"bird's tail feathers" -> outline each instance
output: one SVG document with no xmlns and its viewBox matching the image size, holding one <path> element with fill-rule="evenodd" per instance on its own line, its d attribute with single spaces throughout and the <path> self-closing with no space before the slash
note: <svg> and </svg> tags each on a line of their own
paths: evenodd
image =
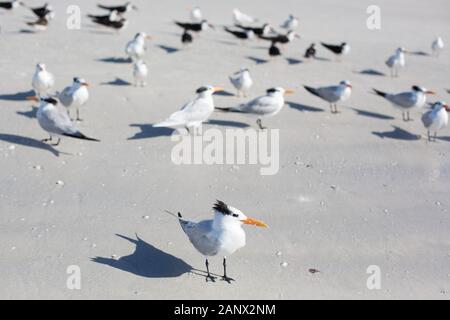
<svg viewBox="0 0 450 320">
<path fill-rule="evenodd" d="M 384 92 L 378 90 L 374 88 L 373 89 L 373 93 L 378 95 L 382 97 L 386 97 L 388 94 Z"/>
<path fill-rule="evenodd" d="M 62 135 L 69 137 L 75 138 L 78 139 L 91 141 L 100 142 L 100 140 L 92 138 L 86 136 L 82 133 L 81 132 L 77 132 L 75 133 L 65 133 Z"/>
<path fill-rule="evenodd" d="M 312 94 L 320 97 L 320 96 L 315 88 L 314 88 L 304 85 L 304 88 L 309 92 Z"/>
</svg>

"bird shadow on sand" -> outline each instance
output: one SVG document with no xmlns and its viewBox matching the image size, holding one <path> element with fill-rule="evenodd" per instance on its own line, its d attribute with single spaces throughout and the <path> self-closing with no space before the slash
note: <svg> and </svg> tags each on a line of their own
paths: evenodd
<svg viewBox="0 0 450 320">
<path fill-rule="evenodd" d="M 153 124 L 130 124 L 130 127 L 136 127 L 140 129 L 140 132 L 137 133 L 133 136 L 127 139 L 128 140 L 136 140 L 149 138 L 153 138 L 165 136 L 171 136 L 175 130 L 176 129 L 161 127 L 153 127 Z"/>
<path fill-rule="evenodd" d="M 331 62 L 332 60 L 328 58 L 320 57 L 315 57 L 314 60 L 326 62 Z"/>
<path fill-rule="evenodd" d="M 450 136 L 440 136 L 442 137 L 437 137 L 437 139 L 443 141 L 450 142 Z"/>
<path fill-rule="evenodd" d="M 116 234 L 116 236 L 128 241 L 135 245 L 135 250 L 132 254 L 116 259 L 101 257 L 92 258 L 91 261 L 97 263 L 106 265 L 139 276 L 149 278 L 170 278 L 179 277 L 186 273 L 194 271 L 193 267 L 185 262 L 181 259 L 163 251 L 144 241 L 136 235 L 136 239 L 130 238 L 122 235 Z"/>
<path fill-rule="evenodd" d="M 29 90 L 31 91 L 18 92 L 13 94 L 0 94 L 0 100 L 11 101 L 27 101 L 27 98 L 30 97 L 35 96 L 35 94 L 33 90 Z"/>
<path fill-rule="evenodd" d="M 430 56 L 430 54 L 424 51 L 413 51 L 408 53 L 411 55 L 422 56 Z"/>
<path fill-rule="evenodd" d="M 164 45 L 160 44 L 159 44 L 155 46 L 163 50 L 168 54 L 172 54 L 180 51 L 182 49 L 177 48 Z"/>
<path fill-rule="evenodd" d="M 393 126 L 394 130 L 390 131 L 380 132 L 373 132 L 371 133 L 383 139 L 386 138 L 398 140 L 411 141 L 416 141 L 421 139 L 421 136 L 416 134 L 411 133 L 399 127 L 395 126 Z"/>
<path fill-rule="evenodd" d="M 365 110 L 355 108 L 351 108 L 357 113 L 357 115 L 368 117 L 369 117 L 382 120 L 391 120 L 395 119 L 395 118 L 391 116 L 373 112 Z"/>
<path fill-rule="evenodd" d="M 97 59 L 97 61 L 108 63 L 121 64 L 128 64 L 132 63 L 132 60 L 130 58 L 120 57 L 109 57 L 105 58 Z"/>
<path fill-rule="evenodd" d="M 51 153 L 59 158 L 60 152 L 51 146 L 41 141 L 34 139 L 17 135 L 7 134 L 0 133 L 0 141 L 4 141 L 10 143 L 29 147 L 44 150 L 51 152 Z"/>
<path fill-rule="evenodd" d="M 381 76 L 385 77 L 386 75 L 386 74 L 377 70 L 373 69 L 364 69 L 360 71 L 354 71 L 354 73 L 365 75 L 377 76 Z"/>
<path fill-rule="evenodd" d="M 306 112 L 324 112 L 324 109 L 319 108 L 305 105 L 300 104 L 292 102 L 286 102 L 287 106 L 288 104 L 290 108 L 295 109 L 299 111 Z"/>
<path fill-rule="evenodd" d="M 34 106 L 32 106 L 32 109 L 28 111 L 17 111 L 16 113 L 19 115 L 32 119 L 36 118 L 37 116 L 38 107 Z"/>
<path fill-rule="evenodd" d="M 220 43 L 226 45 L 234 46 L 238 46 L 238 43 L 236 42 L 225 40 L 215 40 L 215 42 Z"/>
<path fill-rule="evenodd" d="M 286 62 L 287 61 L 289 65 L 294 65 L 303 63 L 303 61 L 298 59 L 292 58 L 286 58 Z"/>
<path fill-rule="evenodd" d="M 35 34 L 38 32 L 28 29 L 22 29 L 18 31 L 18 33 L 23 34 Z"/>
<path fill-rule="evenodd" d="M 210 120 L 205 124 L 212 125 L 221 126 L 239 128 L 246 128 L 251 127 L 246 123 L 241 122 L 226 120 Z"/>
<path fill-rule="evenodd" d="M 236 96 L 236 95 L 230 92 L 226 91 L 217 91 L 219 92 L 215 92 L 214 95 L 217 96 L 222 96 L 229 97 Z"/>
<path fill-rule="evenodd" d="M 129 82 L 120 78 L 116 78 L 116 79 L 108 82 L 104 82 L 100 84 L 102 85 L 119 86 L 129 86 L 133 85 Z"/>
<path fill-rule="evenodd" d="M 256 63 L 257 64 L 264 64 L 269 62 L 268 60 L 259 58 L 257 57 L 251 56 L 247 56 L 246 58 Z"/>
</svg>

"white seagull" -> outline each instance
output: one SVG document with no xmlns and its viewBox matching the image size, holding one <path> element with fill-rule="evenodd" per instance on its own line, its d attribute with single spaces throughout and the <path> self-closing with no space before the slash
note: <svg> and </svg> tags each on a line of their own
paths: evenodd
<svg viewBox="0 0 450 320">
<path fill-rule="evenodd" d="M 270 117 L 274 116 L 279 113 L 285 104 L 284 96 L 293 93 L 294 91 L 290 89 L 286 89 L 279 87 L 274 87 L 276 88 L 271 88 L 266 91 L 266 95 L 254 99 L 249 102 L 235 107 L 227 108 L 216 108 L 216 109 L 227 112 L 234 112 L 247 114 L 251 116 L 258 117 L 256 122 L 261 130 L 266 129 L 262 124 L 262 118 Z"/>
<path fill-rule="evenodd" d="M 42 63 L 40 63 L 36 65 L 36 67 L 35 72 L 32 79 L 32 86 L 35 92 L 37 97 L 40 97 L 48 94 L 50 90 L 54 85 L 55 81 L 54 80 L 54 76 L 46 69 L 46 65 Z"/>
<path fill-rule="evenodd" d="M 125 51 L 128 56 L 132 61 L 136 61 L 141 59 L 144 55 L 147 48 L 146 49 L 145 40 L 148 39 L 152 39 L 152 37 L 148 35 L 144 32 L 138 32 L 132 40 L 128 42 L 126 46 Z"/>
<path fill-rule="evenodd" d="M 236 8 L 234 9 L 233 10 L 233 20 L 235 24 L 244 25 L 250 24 L 254 23 L 258 21 L 258 19 L 252 17 L 240 11 L 240 10 Z"/>
<path fill-rule="evenodd" d="M 315 88 L 311 87 L 305 85 L 304 87 L 307 91 L 320 98 L 330 103 L 330 109 L 332 113 L 338 113 L 337 107 L 337 103 L 344 101 L 350 98 L 352 90 L 352 86 L 350 82 L 346 80 L 339 82 L 339 85 L 332 86 Z"/>
<path fill-rule="evenodd" d="M 190 12 L 190 17 L 192 22 L 201 22 L 203 20 L 203 16 L 200 7 L 196 6 L 197 7 L 192 8 Z"/>
<path fill-rule="evenodd" d="M 450 111 L 450 106 L 444 102 L 440 101 L 432 104 L 432 109 L 428 111 L 423 114 L 421 119 L 423 124 L 427 130 L 428 141 L 436 141 L 437 136 L 437 132 L 444 128 L 448 125 L 448 116 L 447 111 Z M 432 140 L 431 132 L 435 132 Z"/>
<path fill-rule="evenodd" d="M 79 109 L 86 104 L 89 99 L 89 93 L 88 89 L 89 85 L 86 80 L 78 77 L 75 77 L 72 84 L 64 89 L 58 96 L 58 98 L 62 104 L 67 108 L 67 112 L 70 118 L 70 109 L 76 109 L 77 121 L 82 121 L 79 115 Z"/>
<path fill-rule="evenodd" d="M 50 137 L 47 139 L 42 140 L 43 142 L 52 141 L 54 136 L 58 137 L 58 141 L 54 145 L 56 146 L 60 144 L 61 137 L 65 136 L 78 139 L 93 141 L 99 141 L 99 140 L 87 137 L 78 130 L 70 119 L 67 113 L 57 108 L 58 101 L 56 99 L 48 97 L 40 97 L 40 104 L 37 113 L 37 118 L 38 122 L 42 129 L 49 133 Z"/>
<path fill-rule="evenodd" d="M 229 206 L 223 202 L 218 200 L 214 205 L 214 218 L 210 220 L 205 220 L 198 222 L 186 221 L 179 212 L 177 217 L 183 230 L 188 237 L 193 246 L 205 257 L 207 273 L 206 281 L 215 281 L 216 278 L 212 276 L 209 270 L 209 264 L 208 257 L 219 255 L 223 257 L 223 261 L 224 275 L 221 279 L 230 283 L 235 280 L 227 277 L 226 262 L 227 257 L 246 245 L 246 234 L 242 227 L 244 224 L 267 228 L 268 227 L 264 222 L 248 217 L 239 210 L 233 207 Z M 175 215 L 167 211 L 169 214 Z"/>
<path fill-rule="evenodd" d="M 398 77 L 398 75 L 399 69 L 404 68 L 405 64 L 405 53 L 407 53 L 406 49 L 402 47 L 401 47 L 397 49 L 396 49 L 395 53 L 388 58 L 385 63 L 390 69 L 392 78 L 393 77 Z"/>
<path fill-rule="evenodd" d="M 288 30 L 293 30 L 297 28 L 299 23 L 299 22 L 298 18 L 291 14 L 288 18 L 280 27 Z"/>
<path fill-rule="evenodd" d="M 146 86 L 146 81 L 148 74 L 148 68 L 146 64 L 143 60 L 139 60 L 134 64 L 133 69 L 134 85 L 143 87 Z"/>
<path fill-rule="evenodd" d="M 432 54 L 437 57 L 438 57 L 440 53 L 444 47 L 444 43 L 441 37 L 439 35 L 432 43 L 431 47 L 432 49 Z"/>
<path fill-rule="evenodd" d="M 191 127 L 195 129 L 201 126 L 203 122 L 207 121 L 214 111 L 214 103 L 212 95 L 216 92 L 223 91 L 223 89 L 209 85 L 201 87 L 196 90 L 197 97 L 183 106 L 180 110 L 174 113 L 166 120 L 160 123 L 153 125 L 153 127 L 172 127 L 183 126 L 190 132 Z"/>
<path fill-rule="evenodd" d="M 382 97 L 391 102 L 393 106 L 401 110 L 402 112 L 402 117 L 404 121 L 410 121 L 410 110 L 414 108 L 421 108 L 425 105 L 426 101 L 426 94 L 434 94 L 434 92 L 426 89 L 422 87 L 414 85 L 410 91 L 394 94 L 383 92 L 373 88 L 374 93 Z"/>
<path fill-rule="evenodd" d="M 242 68 L 237 72 L 230 76 L 229 78 L 234 87 L 236 88 L 238 97 L 242 94 L 245 98 L 247 95 L 247 93 L 253 84 L 253 81 L 247 68 Z"/>
</svg>

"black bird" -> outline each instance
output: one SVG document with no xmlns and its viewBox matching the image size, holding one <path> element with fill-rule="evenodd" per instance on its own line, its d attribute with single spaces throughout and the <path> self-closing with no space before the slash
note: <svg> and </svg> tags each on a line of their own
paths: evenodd
<svg viewBox="0 0 450 320">
<path fill-rule="evenodd" d="M 284 44 L 288 43 L 292 41 L 296 38 L 300 38 L 300 36 L 293 31 L 289 31 L 286 35 L 282 35 L 268 36 L 260 36 L 261 39 L 267 40 L 272 42 L 273 43 L 280 43 Z"/>
<path fill-rule="evenodd" d="M 191 34 L 186 30 L 184 30 L 184 31 L 181 38 L 181 42 L 185 45 L 187 45 L 193 42 L 193 38 Z"/>
<path fill-rule="evenodd" d="M 248 27 L 237 24 L 235 26 L 243 30 L 248 31 L 252 31 L 255 35 L 260 36 L 268 36 L 273 29 L 271 28 L 269 24 L 265 23 L 262 27 Z"/>
<path fill-rule="evenodd" d="M 128 24 L 128 20 L 127 20 L 123 18 L 119 20 L 110 21 L 112 20 L 102 20 L 94 19 L 92 20 L 93 22 L 103 26 L 111 28 L 116 30 L 119 31 L 126 27 Z"/>
<path fill-rule="evenodd" d="M 316 43 L 312 43 L 308 49 L 306 51 L 304 57 L 307 58 L 315 58 L 316 53 L 315 44 Z"/>
<path fill-rule="evenodd" d="M 329 50 L 338 56 L 344 55 L 349 53 L 350 49 L 350 46 L 345 42 L 343 42 L 339 45 L 328 44 L 321 42 L 321 45 Z"/>
<path fill-rule="evenodd" d="M 99 8 L 111 11 L 116 11 L 121 15 L 128 12 L 132 10 L 138 10 L 138 8 L 129 2 L 128 2 L 123 5 L 119 6 L 107 6 L 99 4 L 98 5 Z"/>
<path fill-rule="evenodd" d="M 253 39 L 255 38 L 255 33 L 251 30 L 246 30 L 242 31 L 232 30 L 230 28 L 226 27 L 224 27 L 224 30 L 229 33 L 233 35 L 237 38 L 242 40 Z"/>
<path fill-rule="evenodd" d="M 88 14 L 87 16 L 93 20 L 95 22 L 101 24 L 108 24 L 108 23 L 113 21 L 117 21 L 121 20 L 118 16 L 118 15 L 117 11 L 111 11 L 111 13 L 107 15 L 94 15 Z"/>
<path fill-rule="evenodd" d="M 49 14 L 47 14 L 47 15 L 43 17 L 39 17 L 37 21 L 33 22 L 27 22 L 27 26 L 28 25 L 40 31 L 45 31 L 47 28 L 49 24 Z"/>
<path fill-rule="evenodd" d="M 269 49 L 269 56 L 273 57 L 280 56 L 281 56 L 281 50 L 276 46 L 276 42 L 272 42 L 272 43 Z"/>
<path fill-rule="evenodd" d="M 23 7 L 24 5 L 24 3 L 20 1 L 16 0 L 12 0 L 14 1 L 6 1 L 0 2 L 0 8 L 7 10 L 10 10 L 15 9 L 22 5 Z"/>
<path fill-rule="evenodd" d="M 175 21 L 176 24 L 180 27 L 187 31 L 189 31 L 198 32 L 203 31 L 209 28 L 215 28 L 205 20 L 201 21 L 203 22 L 195 23 L 186 23 Z"/>
<path fill-rule="evenodd" d="M 53 13 L 53 8 L 47 3 L 45 3 L 44 6 L 40 7 L 29 7 L 29 8 L 36 16 L 40 18 L 44 18 L 48 15 L 54 14 Z"/>
</svg>

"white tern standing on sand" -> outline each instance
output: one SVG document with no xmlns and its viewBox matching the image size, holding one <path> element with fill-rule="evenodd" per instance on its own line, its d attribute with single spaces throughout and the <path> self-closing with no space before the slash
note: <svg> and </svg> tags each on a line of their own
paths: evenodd
<svg viewBox="0 0 450 320">
<path fill-rule="evenodd" d="M 58 96 L 60 101 L 67 109 L 68 114 L 70 118 L 70 109 L 76 109 L 76 116 L 77 114 L 76 121 L 82 121 L 80 115 L 79 108 L 85 105 L 89 99 L 89 93 L 88 88 L 89 84 L 85 80 L 81 78 L 75 77 L 71 86 L 66 87 Z"/>
<path fill-rule="evenodd" d="M 423 124 L 427 130 L 428 141 L 432 141 L 431 133 L 434 133 L 433 137 L 433 141 L 436 141 L 437 136 L 437 132 L 444 128 L 448 125 L 448 116 L 447 111 L 450 111 L 450 106 L 444 102 L 440 101 L 432 104 L 432 109 L 428 111 L 423 114 L 421 119 Z"/>
<path fill-rule="evenodd" d="M 125 51 L 128 57 L 134 61 L 136 61 L 142 59 L 144 55 L 147 48 L 146 49 L 145 40 L 148 39 L 152 39 L 152 37 L 148 35 L 144 32 L 141 32 L 136 34 L 134 38 L 129 42 L 128 42 L 126 46 Z"/>
<path fill-rule="evenodd" d="M 236 88 L 238 97 L 242 95 L 241 94 L 245 97 L 247 96 L 247 93 L 253 84 L 253 81 L 247 68 L 242 68 L 237 72 L 230 76 L 229 78 L 234 87 Z"/>
<path fill-rule="evenodd" d="M 134 64 L 133 69 L 134 85 L 143 87 L 146 86 L 146 81 L 148 74 L 148 68 L 146 64 L 143 60 L 139 60 Z"/>
<path fill-rule="evenodd" d="M 233 9 L 233 20 L 235 24 L 240 24 L 245 25 L 254 23 L 258 21 L 258 19 L 252 17 L 242 12 L 238 9 Z"/>
<path fill-rule="evenodd" d="M 396 49 L 395 53 L 388 58 L 385 63 L 390 69 L 392 78 L 393 77 L 398 77 L 399 68 L 400 69 L 405 67 L 405 53 L 408 53 L 407 52 L 406 48 L 401 47 L 397 49 Z"/>
<path fill-rule="evenodd" d="M 34 90 L 37 97 L 40 97 L 48 94 L 50 90 L 54 85 L 55 81 L 54 80 L 54 76 L 46 69 L 46 65 L 42 63 L 38 63 L 36 66 L 35 72 L 32 79 L 32 86 Z"/>
<path fill-rule="evenodd" d="M 337 107 L 337 103 L 344 101 L 350 98 L 352 90 L 352 86 L 350 82 L 345 80 L 334 86 L 321 87 L 317 88 L 310 87 L 305 85 L 304 87 L 307 91 L 316 96 L 330 103 L 330 109 L 332 113 L 338 113 Z"/>
<path fill-rule="evenodd" d="M 441 37 L 439 35 L 432 43 L 431 47 L 432 49 L 432 54 L 437 57 L 438 57 L 440 53 L 444 47 L 444 43 Z"/>
</svg>

